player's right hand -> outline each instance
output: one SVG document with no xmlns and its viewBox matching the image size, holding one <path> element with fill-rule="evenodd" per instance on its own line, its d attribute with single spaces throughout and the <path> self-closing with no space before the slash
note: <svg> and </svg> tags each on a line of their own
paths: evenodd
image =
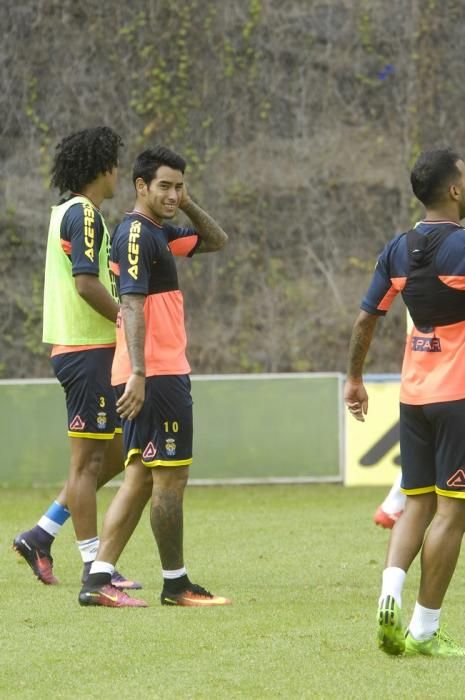
<svg viewBox="0 0 465 700">
<path fill-rule="evenodd" d="M 130 420 L 134 419 L 140 411 L 143 405 L 145 397 L 145 377 L 137 375 L 131 374 L 125 387 L 125 390 L 122 396 L 117 400 L 116 405 L 118 414 L 123 418 Z"/>
<path fill-rule="evenodd" d="M 368 409 L 368 395 L 362 381 L 348 378 L 346 381 L 344 389 L 344 400 L 349 411 L 354 418 L 359 421 L 364 422 Z"/>
</svg>

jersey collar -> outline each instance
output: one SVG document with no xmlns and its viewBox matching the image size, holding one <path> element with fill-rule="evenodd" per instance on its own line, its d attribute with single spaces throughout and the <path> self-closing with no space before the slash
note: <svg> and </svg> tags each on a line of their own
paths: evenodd
<svg viewBox="0 0 465 700">
<path fill-rule="evenodd" d="M 164 227 L 149 217 L 145 215 L 138 211 L 134 211 L 125 213 L 129 216 L 134 216 L 141 217 L 147 220 L 158 228 L 161 229 Z"/>
</svg>

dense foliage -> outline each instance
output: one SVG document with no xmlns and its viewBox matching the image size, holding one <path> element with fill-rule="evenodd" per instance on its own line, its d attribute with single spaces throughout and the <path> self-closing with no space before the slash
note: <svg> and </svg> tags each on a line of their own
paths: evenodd
<svg viewBox="0 0 465 700">
<path fill-rule="evenodd" d="M 183 153 L 189 162 L 187 179 L 192 195 L 220 221 L 231 238 L 224 252 L 179 263 L 190 335 L 189 356 L 194 372 L 235 372 L 343 370 L 351 325 L 380 249 L 393 234 L 405 228 L 420 214 L 409 189 L 408 170 L 422 148 L 449 144 L 461 150 L 465 129 L 462 115 L 465 44 L 460 0 L 390 0 L 237 0 L 231 3 L 212 0 L 139 0 L 92 3 L 88 0 L 4 0 L 0 6 L 1 45 L 0 80 L 0 270 L 3 292 L 0 298 L 0 377 L 49 376 L 48 351 L 41 343 L 41 294 L 44 254 L 49 208 L 57 194 L 48 189 L 48 175 L 55 142 L 71 131 L 105 122 L 122 134 L 126 144 L 118 196 L 103 209 L 111 225 L 132 202 L 130 167 L 135 154 L 146 144 L 159 141 Z M 398 304 L 383 323 L 366 367 L 373 371 L 399 371 L 404 331 L 402 304 Z"/>
</svg>

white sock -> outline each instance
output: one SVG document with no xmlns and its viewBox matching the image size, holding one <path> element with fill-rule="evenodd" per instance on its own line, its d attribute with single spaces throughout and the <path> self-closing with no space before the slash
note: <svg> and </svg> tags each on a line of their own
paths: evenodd
<svg viewBox="0 0 465 700">
<path fill-rule="evenodd" d="M 162 574 L 164 579 L 174 579 L 179 578 L 185 575 L 187 575 L 187 571 L 186 567 L 182 567 L 182 568 L 175 570 L 162 570 Z"/>
<path fill-rule="evenodd" d="M 107 573 L 113 575 L 115 570 L 115 566 L 107 562 L 95 560 L 92 563 L 90 570 L 90 574 L 103 573 Z"/>
<path fill-rule="evenodd" d="M 402 595 L 403 587 L 406 575 L 405 571 L 398 567 L 388 567 L 383 571 L 382 578 L 382 587 L 379 602 L 380 602 L 388 595 L 393 596 L 398 606 L 402 608 Z"/>
<path fill-rule="evenodd" d="M 83 563 L 91 562 L 95 560 L 100 542 L 99 541 L 99 536 L 85 540 L 77 541 L 80 552 Z"/>
<path fill-rule="evenodd" d="M 409 625 L 409 631 L 412 637 L 417 641 L 423 641 L 431 638 L 439 628 L 439 621 L 441 609 L 429 609 L 422 606 L 416 601 L 411 621 Z"/>
<path fill-rule="evenodd" d="M 388 494 L 381 505 L 382 510 L 387 513 L 392 514 L 403 511 L 405 507 L 406 495 L 400 491 L 402 474 L 400 473 L 394 482 Z"/>
</svg>

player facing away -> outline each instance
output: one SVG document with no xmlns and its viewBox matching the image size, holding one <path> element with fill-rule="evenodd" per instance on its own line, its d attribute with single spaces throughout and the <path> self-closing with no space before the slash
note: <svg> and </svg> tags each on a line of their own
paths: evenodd
<svg viewBox="0 0 465 700">
<path fill-rule="evenodd" d="M 407 339 L 402 370 L 400 398 L 400 438 L 402 473 L 402 490 L 407 496 L 404 512 L 391 531 L 378 608 L 378 645 L 385 653 L 436 656 L 465 656 L 465 649 L 452 640 L 439 626 L 442 603 L 457 563 L 465 526 L 465 233 L 459 221 L 465 217 L 465 163 L 459 155 L 448 149 L 423 152 L 410 172 L 413 193 L 425 206 L 426 216 L 415 228 L 392 239 L 380 255 L 374 275 L 354 325 L 350 344 L 348 370 L 344 396 L 349 410 L 357 420 L 363 421 L 368 407 L 368 398 L 362 379 L 363 366 L 378 318 L 387 312 L 394 297 L 400 292 L 413 320 L 413 327 Z M 401 615 L 403 586 L 409 567 L 421 549 L 421 579 L 414 611 L 405 635 Z"/>
<path fill-rule="evenodd" d="M 115 324 L 119 308 L 109 268 L 110 238 L 99 207 L 104 200 L 113 197 L 116 185 L 118 168 L 118 153 L 123 141 L 112 129 L 102 126 L 73 133 L 58 144 L 53 163 L 51 185 L 59 189 L 60 194 L 71 193 L 52 208 L 47 245 L 44 292 L 43 321 L 43 341 L 52 344 L 51 361 L 55 374 L 64 390 L 66 399 L 71 456 L 68 480 L 58 497 L 34 527 L 14 538 L 13 547 L 28 563 L 37 577 L 45 584 L 58 584 L 53 572 L 52 544 L 61 527 L 71 515 L 83 564 L 82 580 L 86 579 L 98 548 L 96 490 L 123 469 L 123 457 L 120 421 L 116 411 L 114 390 L 111 385 L 111 368 L 115 345 Z M 113 585 L 130 588 L 141 588 L 140 584 L 129 581 L 116 571 Z"/>
<path fill-rule="evenodd" d="M 184 182 L 185 160 L 180 156 L 162 145 L 144 150 L 137 158 L 132 173 L 137 198 L 133 209 L 116 229 L 112 240 L 111 266 L 117 278 L 122 303 L 117 325 L 117 343 L 112 372 L 112 381 L 118 392 L 117 409 L 122 418 L 126 466 L 124 481 L 105 515 L 100 547 L 88 580 L 79 594 L 79 604 L 115 607 L 146 607 L 145 601 L 131 598 L 111 585 L 111 578 L 118 558 L 138 523 L 147 500 L 147 486 L 151 492 L 150 522 L 161 561 L 163 580 L 161 603 L 165 605 L 201 607 L 230 604 L 230 600 L 213 594 L 188 579 L 183 552 L 183 497 L 192 458 L 193 423 L 189 373 L 190 369 L 185 353 L 186 343 L 182 294 L 179 289 L 175 257 L 218 251 L 225 245 L 228 236 L 215 221 L 189 197 Z M 180 208 L 193 226 L 181 227 L 169 223 Z"/>
</svg>

